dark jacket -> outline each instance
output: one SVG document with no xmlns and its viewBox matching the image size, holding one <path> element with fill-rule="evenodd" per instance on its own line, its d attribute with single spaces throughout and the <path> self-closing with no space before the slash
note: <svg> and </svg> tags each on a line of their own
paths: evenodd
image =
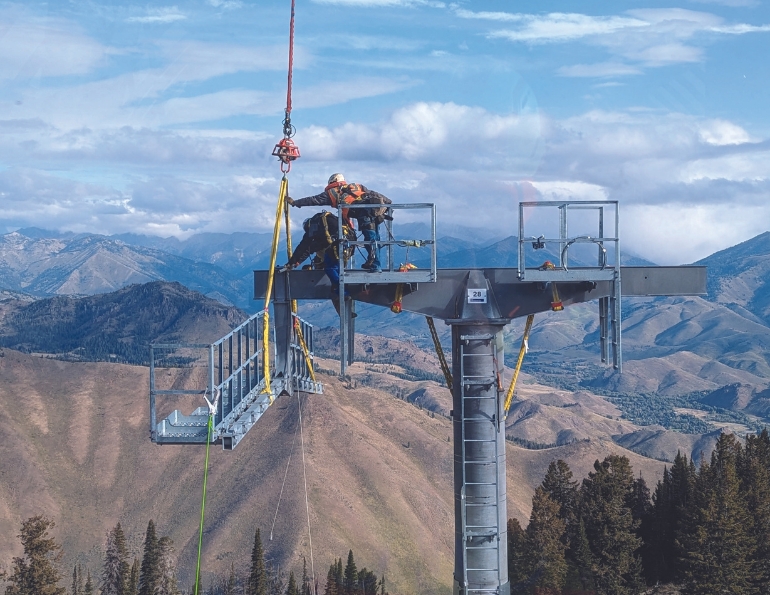
<svg viewBox="0 0 770 595">
<path fill-rule="evenodd" d="M 339 236 L 337 216 L 323 210 L 310 218 L 303 237 L 287 264 L 294 268 L 309 258 L 311 254 L 322 252 L 328 248 L 336 245 Z M 348 227 L 344 227 L 344 231 L 349 239 L 355 240 L 355 233 Z"/>
</svg>

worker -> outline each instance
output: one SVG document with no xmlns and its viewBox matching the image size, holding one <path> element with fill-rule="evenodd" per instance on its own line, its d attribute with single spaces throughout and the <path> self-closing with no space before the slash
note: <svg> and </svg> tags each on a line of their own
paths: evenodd
<svg viewBox="0 0 770 595">
<path fill-rule="evenodd" d="M 331 283 L 331 299 L 339 315 L 339 287 L 340 275 L 338 245 L 338 217 L 327 211 L 323 211 L 307 219 L 303 223 L 304 234 L 296 249 L 287 263 L 275 270 L 280 273 L 296 268 L 314 253 L 313 264 L 306 268 L 312 268 L 322 263 L 322 267 Z M 355 240 L 355 232 L 347 225 L 343 225 L 343 233 L 348 240 Z M 343 255 L 346 260 L 351 253 Z"/>
<path fill-rule="evenodd" d="M 292 207 L 315 206 L 324 206 L 329 205 L 336 208 L 338 204 L 368 203 L 384 205 L 392 203 L 389 199 L 380 193 L 368 190 L 364 185 L 346 182 L 343 174 L 335 173 L 329 178 L 327 186 L 322 193 L 295 200 L 291 196 L 287 197 L 287 201 Z M 370 209 L 353 209 L 352 217 L 358 221 L 358 227 L 361 232 L 366 243 L 367 259 L 360 267 L 373 273 L 381 271 L 381 265 L 379 256 L 380 246 L 379 224 L 385 219 L 392 220 L 387 208 L 381 206 Z M 352 229 L 348 208 L 342 210 L 343 221 Z"/>
</svg>

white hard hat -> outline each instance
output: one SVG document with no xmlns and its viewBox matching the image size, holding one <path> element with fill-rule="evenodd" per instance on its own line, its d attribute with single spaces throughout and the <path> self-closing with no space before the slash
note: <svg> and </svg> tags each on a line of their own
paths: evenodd
<svg viewBox="0 0 770 595">
<path fill-rule="evenodd" d="M 340 182 L 344 182 L 345 180 L 344 175 L 341 173 L 335 173 L 330 176 L 328 183 L 329 185 L 335 183 Z"/>
</svg>

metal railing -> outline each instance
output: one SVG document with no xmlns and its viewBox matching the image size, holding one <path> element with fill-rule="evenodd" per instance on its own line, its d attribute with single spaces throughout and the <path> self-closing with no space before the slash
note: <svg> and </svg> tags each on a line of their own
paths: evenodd
<svg viewBox="0 0 770 595">
<path fill-rule="evenodd" d="M 291 315 L 301 329 L 308 351 L 308 364 L 293 325 L 288 357 L 284 358 L 291 371 L 290 375 L 272 372 L 271 395 L 263 391 L 265 385 L 263 373 L 265 347 L 262 340 L 265 321 L 263 312 L 259 312 L 212 344 L 158 343 L 150 345 L 150 436 L 154 443 L 206 443 L 209 408 L 206 400 L 215 405 L 212 443 L 222 443 L 224 449 L 233 449 L 281 392 L 296 389 L 305 392 L 322 393 L 322 385 L 314 381 L 309 366 L 313 366 L 313 327 L 298 316 Z M 158 422 L 158 400 L 173 400 L 189 407 L 192 400 L 202 403 L 187 416 L 176 409 Z M 272 340 L 268 346 L 273 352 L 270 361 L 275 362 L 275 326 Z"/>
<path fill-rule="evenodd" d="M 394 235 L 393 220 L 385 220 L 381 226 L 385 230 L 381 240 L 374 242 L 359 239 L 354 241 L 343 239 L 339 247 L 340 258 L 351 248 L 360 248 L 366 250 L 374 243 L 380 251 L 382 272 L 373 274 L 357 269 L 355 254 L 345 262 L 345 258 L 341 258 L 340 275 L 342 283 L 392 283 L 435 282 L 437 265 L 436 234 L 436 209 L 433 203 L 386 204 L 389 214 L 401 210 L 430 211 L 430 238 L 401 238 Z M 426 247 L 430 251 L 428 266 L 404 271 L 399 270 L 403 262 L 399 262 L 397 256 L 401 248 L 406 256 L 410 250 L 419 250 Z M 378 208 L 378 205 L 364 204 L 340 204 L 338 208 L 338 237 L 344 238 L 342 231 L 343 220 L 342 212 L 349 210 L 348 216 L 354 220 L 356 210 Z"/>
<path fill-rule="evenodd" d="M 519 202 L 518 255 L 518 276 L 521 280 L 534 281 L 548 281 L 613 280 L 619 273 L 620 263 L 619 222 L 618 201 L 540 201 L 540 202 Z M 525 223 L 531 220 L 529 209 L 536 209 L 540 210 L 546 208 L 558 210 L 558 237 L 526 235 Z M 591 264 L 587 258 L 579 266 L 569 266 L 570 248 L 587 244 L 595 246 L 598 252 L 596 265 Z M 581 233 L 570 237 L 570 214 L 577 215 L 591 212 L 596 215 L 596 219 L 588 223 L 582 222 Z M 555 262 L 551 262 L 552 267 L 540 266 L 526 266 L 537 250 L 544 250 L 554 258 Z M 609 226 L 612 235 L 604 236 Z M 607 246 L 611 248 L 611 257 L 608 257 Z"/>
</svg>

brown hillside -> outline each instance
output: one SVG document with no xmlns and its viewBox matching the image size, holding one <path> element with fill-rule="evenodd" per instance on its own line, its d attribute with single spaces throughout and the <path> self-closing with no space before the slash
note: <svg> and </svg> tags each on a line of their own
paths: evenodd
<svg viewBox="0 0 770 595">
<path fill-rule="evenodd" d="M 453 555 L 453 519 L 451 422 L 374 387 L 347 388 L 333 377 L 322 375 L 326 394 L 303 398 L 304 433 L 295 435 L 298 417 L 297 398 L 281 397 L 233 453 L 212 448 L 204 542 L 204 574 L 227 571 L 232 560 L 239 570 L 246 567 L 256 526 L 261 528 L 267 556 L 283 568 L 301 569 L 301 556 L 309 556 L 300 441 L 304 438 L 315 572 L 323 578 L 333 558 L 354 550 L 358 564 L 386 574 L 395 593 L 450 593 Z M 76 559 L 98 575 L 105 532 L 119 520 L 126 529 L 133 552 L 138 555 L 142 534 L 150 517 L 156 521 L 160 533 L 172 536 L 178 550 L 181 585 L 187 585 L 193 573 L 204 456 L 203 447 L 159 447 L 149 443 L 147 423 L 147 368 L 115 364 L 69 363 L 29 356 L 5 349 L 0 366 L 0 535 L 15 535 L 22 519 L 42 512 L 57 521 L 56 535 L 65 548 L 64 575 Z M 652 486 L 661 475 L 663 464 L 627 451 L 604 438 L 536 451 L 508 446 L 509 514 L 526 522 L 532 493 L 552 459 L 565 458 L 579 479 L 591 469 L 594 461 L 614 452 L 626 454 Z M 0 540 L 0 560 L 7 566 L 20 549 L 15 539 Z M 294 447 L 272 542 L 268 539 L 294 439 Z M 392 378 L 409 395 L 425 384 Z"/>
</svg>

